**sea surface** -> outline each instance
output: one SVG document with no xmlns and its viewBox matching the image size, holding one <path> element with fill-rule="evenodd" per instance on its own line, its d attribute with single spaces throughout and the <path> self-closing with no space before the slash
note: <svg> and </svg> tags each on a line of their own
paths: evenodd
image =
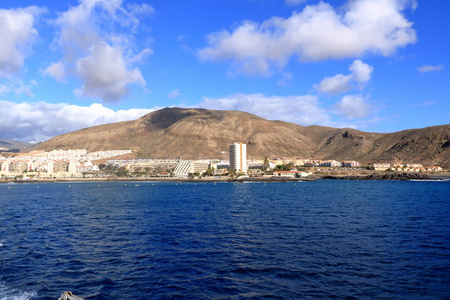
<svg viewBox="0 0 450 300">
<path fill-rule="evenodd" d="M 314 182 L 280 183 L 239 183 L 112 182 L 0 184 L 0 300 L 56 299 L 66 290 L 88 299 L 397 299 L 450 299 L 450 182 L 352 181 L 322 180 Z"/>
</svg>

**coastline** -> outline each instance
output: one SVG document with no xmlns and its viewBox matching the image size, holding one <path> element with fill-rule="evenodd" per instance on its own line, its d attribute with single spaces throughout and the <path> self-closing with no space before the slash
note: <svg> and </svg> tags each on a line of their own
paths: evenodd
<svg viewBox="0 0 450 300">
<path fill-rule="evenodd" d="M 307 182 L 319 180 L 364 180 L 362 181 L 385 180 L 403 181 L 412 180 L 445 180 L 449 174 L 433 174 L 434 176 L 430 176 L 429 174 L 417 173 L 377 173 L 354 175 L 327 175 L 317 174 L 302 178 L 272 176 L 254 177 L 249 177 L 233 179 L 229 177 L 204 177 L 200 179 L 168 178 L 149 178 L 139 177 L 117 178 L 71 178 L 49 179 L 23 180 L 0 180 L 0 183 L 44 183 L 67 182 L 128 182 L 132 181 L 139 182 L 191 182 L 195 183 L 210 182 L 230 182 L 234 183 L 253 182 L 296 182 L 303 181 Z"/>
</svg>

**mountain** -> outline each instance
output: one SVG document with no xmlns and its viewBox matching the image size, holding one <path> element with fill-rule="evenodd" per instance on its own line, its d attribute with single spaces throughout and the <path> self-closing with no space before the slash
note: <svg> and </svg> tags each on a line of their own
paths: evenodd
<svg viewBox="0 0 450 300">
<path fill-rule="evenodd" d="M 136 157 L 155 158 L 174 158 L 191 159 L 214 158 L 227 158 L 229 143 L 242 142 L 248 145 L 247 153 L 250 158 L 278 157 L 293 157 L 344 160 L 356 160 L 364 163 L 375 162 L 422 163 L 426 165 L 435 165 L 450 166 L 450 125 L 437 126 L 420 129 L 414 129 L 391 133 L 371 133 L 346 128 L 342 129 L 320 126 L 303 126 L 281 121 L 270 121 L 245 112 L 198 109 L 166 108 L 148 114 L 136 120 L 102 125 L 84 129 L 58 136 L 38 145 L 37 149 L 43 150 L 84 148 L 90 151 L 113 149 L 133 149 Z"/>
<path fill-rule="evenodd" d="M 19 152 L 23 149 L 28 147 L 32 145 L 32 144 L 27 143 L 23 142 L 12 141 L 6 140 L 0 140 L 0 152 L 4 151 L 5 152 Z"/>
</svg>

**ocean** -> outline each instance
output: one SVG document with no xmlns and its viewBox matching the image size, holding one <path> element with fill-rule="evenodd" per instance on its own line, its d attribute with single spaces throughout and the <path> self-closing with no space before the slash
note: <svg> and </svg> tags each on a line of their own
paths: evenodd
<svg viewBox="0 0 450 300">
<path fill-rule="evenodd" d="M 65 290 L 89 299 L 314 299 L 322 298 L 351 299 L 450 299 L 450 182 L 321 180 L 316 182 L 262 183 L 103 182 L 85 182 L 0 184 L 0 300 L 57 299 Z"/>
</svg>

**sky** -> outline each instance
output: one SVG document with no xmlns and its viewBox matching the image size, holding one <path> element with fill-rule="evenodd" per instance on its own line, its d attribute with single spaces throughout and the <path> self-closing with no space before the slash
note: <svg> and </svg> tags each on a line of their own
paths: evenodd
<svg viewBox="0 0 450 300">
<path fill-rule="evenodd" d="M 372 132 L 391 132 L 450 123 L 450 107 L 448 88 L 450 84 L 450 1 L 444 0 L 327 0 L 322 1 L 308 0 L 152 0 L 146 1 L 106 0 L 52 1 L 4 0 L 0 2 L 0 139 L 34 142 L 43 141 L 57 135 L 96 125 L 136 119 L 152 111 L 166 107 L 202 108 L 245 111 L 270 120 L 282 120 L 305 126 L 316 125 L 355 129 Z"/>
</svg>

